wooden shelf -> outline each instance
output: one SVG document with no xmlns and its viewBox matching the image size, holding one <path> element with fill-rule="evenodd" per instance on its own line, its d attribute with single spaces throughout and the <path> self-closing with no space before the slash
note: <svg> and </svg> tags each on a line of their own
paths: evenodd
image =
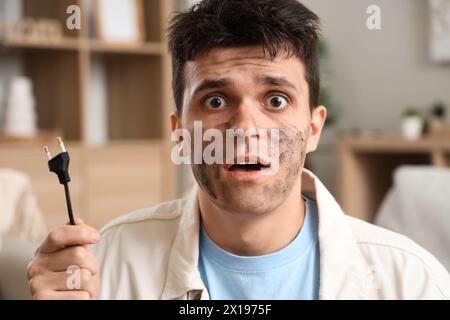
<svg viewBox="0 0 450 320">
<path fill-rule="evenodd" d="M 89 90 L 92 64 L 92 60 L 100 58 L 105 70 L 107 109 L 107 124 L 109 137 L 113 140 L 156 139 L 168 140 L 169 133 L 162 124 L 167 122 L 168 116 L 174 108 L 170 88 L 170 58 L 168 54 L 165 33 L 169 15 L 172 9 L 172 2 L 168 0 L 143 0 L 145 43 L 110 43 L 90 37 L 88 30 L 92 29 L 88 24 L 93 22 L 84 15 L 82 30 L 69 30 L 64 27 L 63 38 L 53 41 L 40 41 L 23 38 L 10 38 L 2 43 L 2 47 L 22 50 L 25 75 L 32 79 L 36 99 L 39 127 L 43 130 L 60 130 L 65 139 L 89 143 L 87 120 L 89 113 Z M 67 17 L 66 11 L 67 5 L 78 4 L 82 9 L 87 7 L 88 0 L 39 0 L 23 0 L 24 16 L 34 19 L 38 18 L 57 19 L 63 26 Z"/>
<path fill-rule="evenodd" d="M 42 145 L 48 141 L 53 140 L 57 137 L 61 135 L 61 133 L 57 131 L 39 131 L 35 136 L 29 137 L 25 137 L 9 136 L 4 134 L 0 134 L 0 146 L 5 147 L 17 145 L 23 146 L 24 145 Z"/>
<path fill-rule="evenodd" d="M 77 211 L 85 215 L 94 225 L 99 226 L 114 216 L 140 207 L 175 198 L 176 193 L 175 180 L 175 169 L 170 160 L 171 145 L 170 141 L 169 114 L 174 108 L 171 90 L 171 68 L 165 35 L 169 16 L 173 7 L 172 0 L 143 0 L 145 43 L 123 44 L 108 43 L 92 37 L 88 31 L 93 29 L 87 16 L 83 14 L 89 0 L 22 0 L 24 17 L 55 19 L 65 26 L 67 16 L 66 9 L 69 5 L 80 5 L 82 12 L 82 30 L 69 30 L 63 27 L 63 38 L 56 41 L 37 41 L 24 38 L 11 38 L 0 42 L 0 46 L 7 49 L 20 50 L 24 74 L 32 80 L 38 118 L 38 128 L 45 132 L 59 132 L 70 147 L 73 159 L 74 203 L 78 203 Z M 63 200 L 59 205 L 52 204 L 56 192 L 60 190 L 43 162 L 42 143 L 45 139 L 52 146 L 56 135 L 51 134 L 34 139 L 22 140 L 0 139 L 0 165 L 17 169 L 29 174 L 37 190 L 39 203 L 43 204 L 43 211 L 55 216 L 65 212 Z M 108 140 L 102 147 L 89 146 L 88 123 L 90 113 L 90 87 L 94 60 L 101 63 L 104 71 Z"/>
<path fill-rule="evenodd" d="M 80 50 L 81 43 L 78 39 L 68 38 L 63 38 L 58 40 L 50 41 L 45 41 L 17 38 L 9 38 L 2 42 L 2 46 L 7 48 L 30 49 L 58 50 Z"/>
<path fill-rule="evenodd" d="M 450 151 L 450 143 L 448 139 L 440 139 L 424 137 L 418 140 L 413 141 L 407 140 L 397 136 L 384 136 L 382 137 L 364 137 L 360 138 L 350 137 L 344 138 L 342 141 L 345 145 L 352 148 L 356 152 L 379 152 L 379 151 L 396 153 L 413 152 L 429 152 L 430 150 L 437 149 Z"/>
<path fill-rule="evenodd" d="M 64 38 L 52 41 L 45 41 L 22 38 L 8 38 L 0 44 L 5 48 L 18 49 L 59 50 L 86 50 L 91 51 L 94 53 L 135 54 L 150 55 L 160 55 L 164 53 L 165 49 L 165 45 L 162 43 L 153 42 L 139 43 L 110 43 L 97 40 L 83 40 L 75 38 Z"/>
<path fill-rule="evenodd" d="M 104 42 L 96 40 L 88 41 L 86 46 L 88 50 L 97 53 L 118 53 L 131 54 L 154 55 L 162 55 L 165 47 L 163 43 L 153 43 L 131 44 L 117 44 Z"/>
<path fill-rule="evenodd" d="M 450 140 L 425 138 L 415 141 L 410 141 L 397 137 L 348 137 L 341 140 L 339 144 L 340 169 L 339 176 L 339 201 L 346 213 L 370 222 L 374 221 L 376 213 L 385 195 L 392 185 L 392 176 L 397 167 L 404 165 L 429 165 L 443 167 L 450 167 Z"/>
</svg>

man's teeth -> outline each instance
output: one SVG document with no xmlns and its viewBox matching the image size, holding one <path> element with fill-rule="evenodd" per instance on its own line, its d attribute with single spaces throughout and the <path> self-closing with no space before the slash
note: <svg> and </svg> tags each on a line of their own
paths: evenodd
<svg viewBox="0 0 450 320">
<path fill-rule="evenodd" d="M 240 165 L 256 165 L 259 163 L 257 162 L 241 162 L 236 164 Z"/>
</svg>

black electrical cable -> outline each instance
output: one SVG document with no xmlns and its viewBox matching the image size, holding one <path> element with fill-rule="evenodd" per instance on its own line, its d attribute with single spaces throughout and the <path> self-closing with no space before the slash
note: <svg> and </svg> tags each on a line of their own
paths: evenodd
<svg viewBox="0 0 450 320">
<path fill-rule="evenodd" d="M 71 200 L 69 188 L 68 183 L 64 183 L 65 195 L 69 219 L 71 225 L 75 225 L 75 221 L 73 215 Z"/>
<path fill-rule="evenodd" d="M 70 178 L 68 170 L 70 159 L 69 155 L 65 148 L 63 141 L 59 136 L 57 139 L 62 152 L 53 158 L 48 147 L 44 145 L 44 149 L 49 161 L 48 162 L 48 166 L 50 171 L 55 173 L 58 177 L 60 184 L 64 185 L 65 195 L 69 220 L 71 225 L 75 225 L 69 188 L 68 183 L 70 182 Z"/>
</svg>

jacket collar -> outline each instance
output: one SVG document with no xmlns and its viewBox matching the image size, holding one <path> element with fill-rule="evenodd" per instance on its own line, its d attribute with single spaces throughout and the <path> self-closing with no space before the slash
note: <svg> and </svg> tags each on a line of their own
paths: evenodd
<svg viewBox="0 0 450 320">
<path fill-rule="evenodd" d="M 316 202 L 318 209 L 319 223 L 318 232 L 320 252 L 320 276 L 319 299 L 369 299 L 375 297 L 374 266 L 369 265 L 361 253 L 358 247 L 349 223 L 349 219 L 331 194 L 315 175 L 308 170 L 304 170 L 302 176 L 302 193 L 308 196 Z"/>
<path fill-rule="evenodd" d="M 176 237 L 169 257 L 167 277 L 165 286 L 162 294 L 161 299 L 165 300 L 176 299 L 186 299 L 190 292 L 199 292 L 202 298 L 207 299 L 207 291 L 201 279 L 198 269 L 199 245 L 200 216 L 198 202 L 198 187 L 196 183 L 190 193 L 183 208 Z"/>
<path fill-rule="evenodd" d="M 304 168 L 302 175 L 302 193 L 317 203 L 319 219 L 320 275 L 320 282 L 319 295 L 320 299 L 352 299 L 371 298 L 373 289 L 371 278 L 373 270 L 366 262 L 358 249 L 346 217 L 334 198 L 316 176 Z M 199 187 L 195 185 L 191 191 L 182 212 L 176 237 L 170 253 L 166 283 L 161 298 L 166 299 L 183 299 L 195 297 L 208 300 L 208 295 L 197 268 L 199 252 L 199 235 L 200 219 L 197 196 Z"/>
</svg>

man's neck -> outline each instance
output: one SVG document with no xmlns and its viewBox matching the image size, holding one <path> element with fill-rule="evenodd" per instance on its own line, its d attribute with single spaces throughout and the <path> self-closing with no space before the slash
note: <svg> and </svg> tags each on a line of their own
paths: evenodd
<svg viewBox="0 0 450 320">
<path fill-rule="evenodd" d="M 199 195 L 199 204 L 202 222 L 209 237 L 219 246 L 223 249 L 234 254 L 244 256 L 256 256 L 269 254 L 277 251 L 288 245 L 297 235 L 303 224 L 305 213 L 305 203 L 300 195 L 301 189 L 301 183 L 297 183 L 283 203 L 273 211 L 265 213 L 252 215 L 246 215 L 235 213 L 226 212 L 215 205 L 204 192 L 200 190 Z"/>
</svg>

